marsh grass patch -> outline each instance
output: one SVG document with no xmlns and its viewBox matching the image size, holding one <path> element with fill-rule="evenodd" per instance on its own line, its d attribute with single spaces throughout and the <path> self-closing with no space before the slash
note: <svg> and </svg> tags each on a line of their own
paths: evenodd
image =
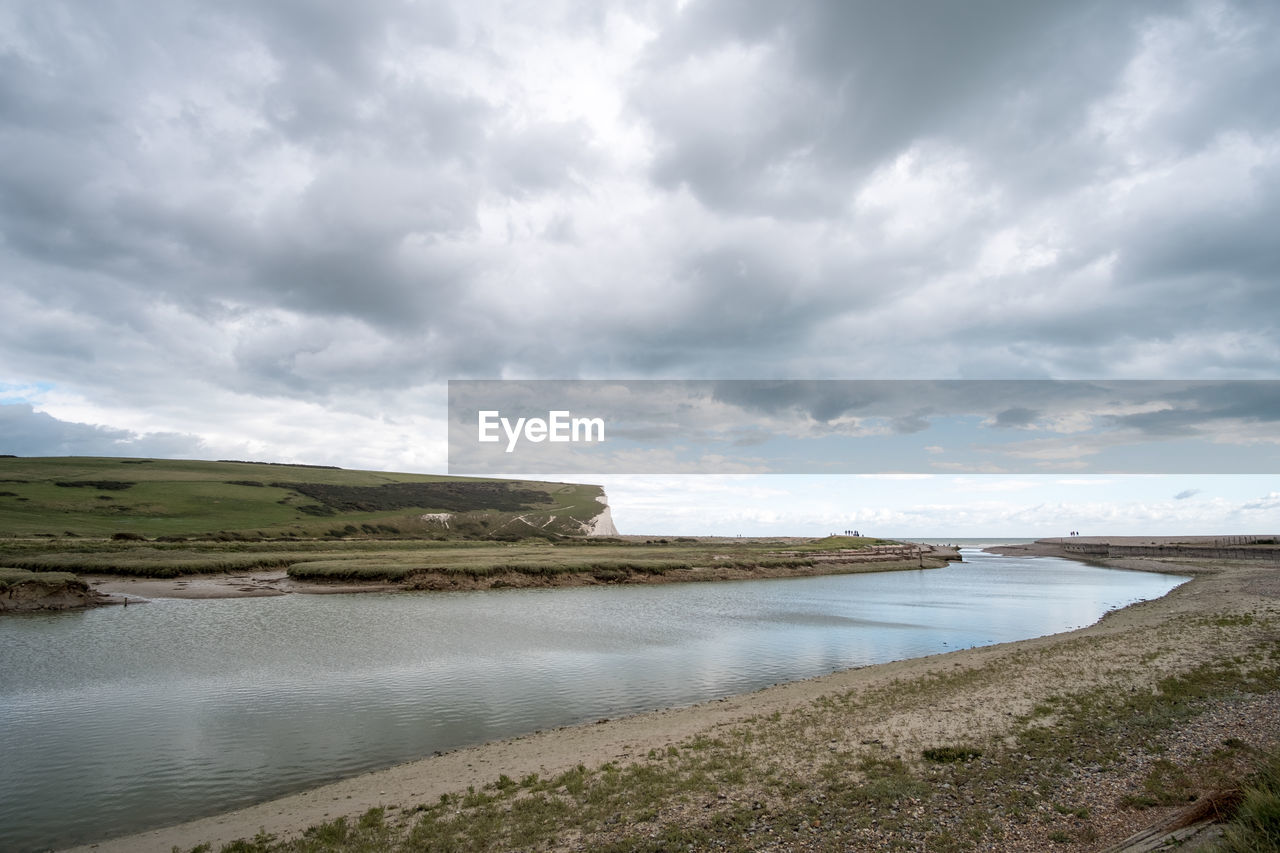
<svg viewBox="0 0 1280 853">
<path fill-rule="evenodd" d="M 974 747 L 960 746 L 941 746 L 923 749 L 921 754 L 925 760 L 937 763 L 963 763 L 981 757 L 982 751 Z"/>
</svg>

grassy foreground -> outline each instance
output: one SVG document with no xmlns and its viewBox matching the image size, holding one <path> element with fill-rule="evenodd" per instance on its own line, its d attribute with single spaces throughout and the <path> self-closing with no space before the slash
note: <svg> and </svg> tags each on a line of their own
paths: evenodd
<svg viewBox="0 0 1280 853">
<path fill-rule="evenodd" d="M 707 727 L 692 737 L 639 749 L 624 759 L 582 763 L 550 773 L 512 771 L 425 802 L 386 799 L 375 808 L 279 836 L 264 832 L 228 844 L 181 849 L 234 851 L 759 850 L 1097 850 L 1146 825 L 1199 809 L 1206 814 L 1244 801 L 1236 827 L 1209 849 L 1270 850 L 1276 833 L 1277 743 L 1280 739 L 1280 602 L 1273 566 L 1234 567 L 1196 580 L 1163 600 L 1112 613 L 1097 626 L 1072 634 L 841 673 L 812 699 Z"/>
</svg>

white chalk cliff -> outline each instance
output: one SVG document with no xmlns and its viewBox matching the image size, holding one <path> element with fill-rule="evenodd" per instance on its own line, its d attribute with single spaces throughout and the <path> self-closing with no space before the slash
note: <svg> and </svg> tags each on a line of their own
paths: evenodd
<svg viewBox="0 0 1280 853">
<path fill-rule="evenodd" d="M 606 495 L 602 494 L 595 499 L 604 505 L 602 511 L 589 521 L 584 524 L 584 531 L 587 536 L 604 536 L 615 537 L 620 535 L 615 527 Z"/>
</svg>

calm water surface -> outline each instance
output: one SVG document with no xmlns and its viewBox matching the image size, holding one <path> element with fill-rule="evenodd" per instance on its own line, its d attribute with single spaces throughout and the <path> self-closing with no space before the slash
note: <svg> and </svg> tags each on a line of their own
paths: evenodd
<svg viewBox="0 0 1280 853">
<path fill-rule="evenodd" d="M 1186 578 L 1100 569 L 1059 559 L 1003 557 L 966 550 L 965 563 L 935 570 L 728 583 L 451 593 L 329 595 L 199 601 L 159 599 L 148 605 L 54 614 L 10 615 L 0 620 L 0 850 L 33 850 L 95 840 L 214 813 L 379 767 L 482 741 L 648 709 L 688 704 L 852 667 L 1055 633 L 1092 623 L 1109 609 L 1161 596 Z"/>
</svg>

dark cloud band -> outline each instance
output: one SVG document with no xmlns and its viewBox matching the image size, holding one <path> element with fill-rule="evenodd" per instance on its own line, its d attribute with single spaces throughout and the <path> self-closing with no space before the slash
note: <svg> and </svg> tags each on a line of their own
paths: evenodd
<svg viewBox="0 0 1280 853">
<path fill-rule="evenodd" d="M 752 381 L 453 381 L 449 383 L 450 472 L 459 474 L 576 473 L 580 474 L 775 473 L 798 474 L 963 473 L 1254 474 L 1280 472 L 1280 381 L 1001 381 Z"/>
</svg>

